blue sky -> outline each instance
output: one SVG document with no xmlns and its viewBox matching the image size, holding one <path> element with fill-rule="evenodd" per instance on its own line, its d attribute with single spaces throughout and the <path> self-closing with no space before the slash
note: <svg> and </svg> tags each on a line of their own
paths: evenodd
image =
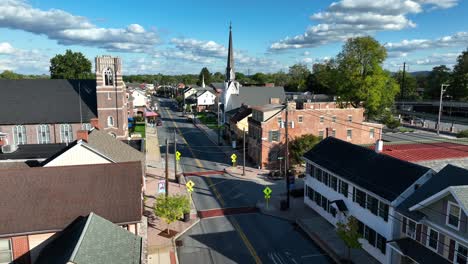
<svg viewBox="0 0 468 264">
<path fill-rule="evenodd" d="M 0 71 L 7 69 L 23 73 L 47 73 L 50 58 L 69 49 L 82 52 L 91 60 L 98 55 L 107 54 L 123 57 L 124 74 L 149 73 L 177 74 L 182 73 L 198 73 L 202 67 L 208 67 L 211 72 L 224 71 L 226 62 L 229 22 L 232 20 L 236 69 L 244 73 L 284 71 L 296 63 L 304 63 L 310 67 L 315 63 L 325 61 L 339 53 L 346 38 L 365 35 L 373 36 L 388 49 L 389 56 L 383 67 L 393 71 L 398 70 L 405 61 L 411 71 L 428 70 L 439 64 L 453 65 L 459 53 L 468 47 L 468 1 L 458 0 L 346 0 L 326 1 L 301 0 L 287 1 L 256 0 L 222 1 L 207 0 L 197 1 L 180 0 L 166 1 L 110 1 L 2 0 L 0 4 Z"/>
</svg>

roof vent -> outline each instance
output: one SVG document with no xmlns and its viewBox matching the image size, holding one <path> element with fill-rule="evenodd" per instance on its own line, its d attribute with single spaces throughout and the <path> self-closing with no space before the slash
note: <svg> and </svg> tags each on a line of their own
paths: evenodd
<svg viewBox="0 0 468 264">
<path fill-rule="evenodd" d="M 6 153 L 12 153 L 16 151 L 18 147 L 16 146 L 18 145 L 5 145 L 1 147 L 1 149 L 2 153 L 8 154 Z"/>
</svg>

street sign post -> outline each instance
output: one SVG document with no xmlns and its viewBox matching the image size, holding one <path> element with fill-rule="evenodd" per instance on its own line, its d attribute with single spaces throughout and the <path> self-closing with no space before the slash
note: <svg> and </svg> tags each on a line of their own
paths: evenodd
<svg viewBox="0 0 468 264">
<path fill-rule="evenodd" d="M 158 183 L 158 192 L 159 194 L 164 193 L 165 193 L 165 180 L 160 180 Z"/>
<path fill-rule="evenodd" d="M 179 161 L 181 157 L 181 153 L 178 151 L 177 150 L 175 154 L 176 156 L 176 161 Z"/>
<path fill-rule="evenodd" d="M 236 154 L 232 154 L 231 156 L 232 164 L 233 162 L 233 167 L 237 166 L 236 165 L 237 155 Z"/>
<path fill-rule="evenodd" d="M 264 188 L 263 192 L 265 196 L 264 195 L 266 202 L 266 207 L 268 210 L 268 204 L 269 200 L 271 197 L 272 190 L 268 186 Z"/>
</svg>

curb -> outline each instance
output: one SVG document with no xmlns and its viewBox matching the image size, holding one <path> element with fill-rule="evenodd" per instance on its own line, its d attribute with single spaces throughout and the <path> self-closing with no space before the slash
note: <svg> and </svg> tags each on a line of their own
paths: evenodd
<svg viewBox="0 0 468 264">
<path fill-rule="evenodd" d="M 330 258 L 336 263 L 338 264 L 342 264 L 342 261 L 338 254 L 325 242 L 314 232 L 310 231 L 306 228 L 303 225 L 301 220 L 300 219 L 296 219 L 296 221 L 295 221 L 299 228 L 301 228 L 323 251 L 327 253 Z"/>
</svg>

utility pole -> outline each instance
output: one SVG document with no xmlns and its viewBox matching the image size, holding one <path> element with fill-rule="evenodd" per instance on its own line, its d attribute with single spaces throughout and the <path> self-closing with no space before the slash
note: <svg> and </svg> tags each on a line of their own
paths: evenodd
<svg viewBox="0 0 468 264">
<path fill-rule="evenodd" d="M 219 147 L 221 145 L 220 138 L 220 108 L 219 97 L 218 95 L 217 108 L 217 118 L 218 130 L 217 128 L 218 132 L 218 143 Z"/>
<path fill-rule="evenodd" d="M 446 89 L 449 85 L 447 84 L 441 84 L 440 100 L 439 105 L 438 121 L 437 124 L 437 135 L 440 135 L 440 127 L 442 111 L 442 106 L 443 94 L 445 93 Z"/>
<path fill-rule="evenodd" d="M 245 176 L 245 163 L 246 149 L 245 134 L 245 126 L 243 129 L 243 174 L 241 175 Z"/>
<path fill-rule="evenodd" d="M 176 152 L 177 152 L 176 135 L 176 131 L 174 128 L 174 176 L 176 180 L 177 178 L 177 157 Z"/>
<path fill-rule="evenodd" d="M 166 153 L 165 162 L 166 166 L 164 167 L 166 168 L 165 175 L 165 196 L 168 197 L 169 191 L 169 163 L 168 165 L 169 147 L 168 140 L 166 137 Z"/>
<path fill-rule="evenodd" d="M 287 202 L 286 209 L 289 209 L 290 205 L 290 182 L 288 173 L 289 157 L 289 139 L 288 128 L 289 124 L 288 117 L 288 99 L 286 99 L 286 108 L 285 119 L 286 123 L 285 130 L 286 141 L 285 156 L 285 170 L 286 184 L 286 188 Z"/>
</svg>

